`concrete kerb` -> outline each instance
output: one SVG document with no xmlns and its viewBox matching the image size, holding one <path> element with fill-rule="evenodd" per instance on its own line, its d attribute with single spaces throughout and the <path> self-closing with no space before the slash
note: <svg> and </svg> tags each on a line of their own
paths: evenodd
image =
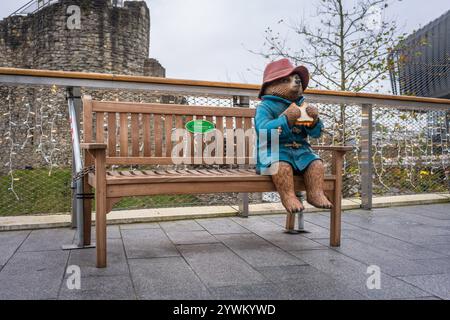
<svg viewBox="0 0 450 320">
<path fill-rule="evenodd" d="M 108 214 L 107 221 L 108 225 L 160 222 L 180 220 L 210 218 L 238 216 L 238 205 L 231 206 L 186 207 L 174 208 L 148 209 L 114 211 Z M 0 217 L 0 231 L 11 231 L 59 228 L 71 227 L 71 216 L 68 214 L 57 214 L 55 215 L 40 215 L 26 216 Z M 379 197 L 373 199 L 373 208 L 382 208 L 387 207 L 429 204 L 450 202 L 450 194 L 422 194 L 395 196 Z M 284 209 L 280 203 L 250 204 L 250 215 L 261 215 L 284 214 Z M 343 199 L 342 207 L 344 211 L 360 209 L 360 199 Z M 305 203 L 306 212 L 322 212 L 323 210 L 315 208 Z M 95 224 L 95 214 L 93 214 L 94 222 Z"/>
</svg>

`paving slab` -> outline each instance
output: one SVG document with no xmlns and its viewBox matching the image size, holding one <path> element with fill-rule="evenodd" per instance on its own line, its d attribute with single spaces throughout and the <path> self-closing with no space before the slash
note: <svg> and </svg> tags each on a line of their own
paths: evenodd
<svg viewBox="0 0 450 320">
<path fill-rule="evenodd" d="M 206 231 L 168 231 L 166 234 L 172 242 L 176 245 L 191 244 L 214 243 L 220 242 L 216 238 Z"/>
<path fill-rule="evenodd" d="M 117 276 L 95 277 L 90 276 L 88 277 L 81 277 L 80 290 L 74 289 L 69 289 L 69 288 L 64 281 L 63 283 L 58 300 L 136 300 L 136 296 L 134 292 L 133 285 L 130 276 Z"/>
<path fill-rule="evenodd" d="M 242 233 L 249 233 L 250 231 L 229 218 L 215 218 L 213 219 L 198 219 L 195 221 L 199 224 L 210 233 L 214 235 L 219 234 Z"/>
<path fill-rule="evenodd" d="M 428 247 L 432 248 L 434 245 L 439 244 L 445 244 L 450 243 L 450 236 L 446 235 L 436 236 L 429 235 L 431 236 L 424 236 L 408 240 L 411 242 L 411 243 L 426 247 Z"/>
<path fill-rule="evenodd" d="M 314 239 L 327 239 L 330 237 L 330 233 L 329 229 L 325 228 L 313 223 L 309 222 L 305 219 L 304 226 L 305 230 L 309 231 L 308 232 L 301 235 L 307 238 Z M 284 228 L 285 224 L 285 216 L 271 216 L 269 217 L 263 217 L 266 219 L 274 223 L 275 223 L 281 227 Z M 343 232 L 341 237 L 346 237 L 345 232 Z"/>
<path fill-rule="evenodd" d="M 286 299 L 304 300 L 341 299 L 368 299 L 365 296 L 350 288 L 343 282 L 339 281 L 320 271 L 308 265 L 295 266 L 282 266 L 258 268 L 258 271 L 278 286 L 281 290 L 281 295 Z"/>
<path fill-rule="evenodd" d="M 280 248 L 287 251 L 302 250 L 327 249 L 326 246 L 316 241 L 305 237 L 301 234 L 289 234 L 284 232 L 280 230 L 274 231 L 268 231 L 254 232 L 259 236 L 267 241 Z"/>
<path fill-rule="evenodd" d="M 428 246 L 431 250 L 435 251 L 440 252 L 450 257 L 450 243 L 442 243 L 440 244 L 434 244 L 430 246 Z"/>
<path fill-rule="evenodd" d="M 389 232 L 395 232 L 397 228 L 402 227 L 397 231 L 408 232 L 413 232 L 422 235 L 449 235 L 447 230 L 444 229 L 450 227 L 450 220 L 445 220 L 428 217 L 417 214 L 412 211 L 402 211 L 391 208 L 389 209 L 380 209 L 384 212 L 377 212 L 373 214 L 358 214 L 354 213 L 345 215 L 343 219 L 348 223 L 371 229 L 379 230 L 385 230 Z"/>
<path fill-rule="evenodd" d="M 164 300 L 168 299 L 177 300 L 187 300 L 210 299 L 211 295 L 205 286 L 185 260 L 180 257 L 171 257 L 169 258 L 135 259 L 129 261 L 132 278 L 138 298 L 148 300 Z"/>
<path fill-rule="evenodd" d="M 125 249 L 128 259 L 141 258 L 165 257 L 176 256 L 180 256 L 176 248 L 166 235 L 162 229 L 138 229 L 136 230 L 121 230 Z"/>
<path fill-rule="evenodd" d="M 215 244 L 185 245 L 178 247 L 183 256 L 194 271 L 208 287 L 219 287 L 237 285 L 247 285 L 268 282 L 260 273 L 255 270 L 245 261 L 222 244 L 219 243 Z"/>
<path fill-rule="evenodd" d="M 251 232 L 270 231 L 274 231 L 276 230 L 281 231 L 285 228 L 280 228 L 280 226 L 270 221 L 258 216 L 251 216 L 247 218 L 234 217 L 230 219 L 235 222 Z"/>
<path fill-rule="evenodd" d="M 18 231 L 16 232 L 0 232 L 0 266 L 4 266 L 12 256 L 27 237 L 31 231 Z"/>
<path fill-rule="evenodd" d="M 181 220 L 177 221 L 171 221 L 163 222 L 159 223 L 160 227 L 166 231 L 166 232 L 173 231 L 201 231 L 205 230 L 201 225 L 194 220 Z"/>
<path fill-rule="evenodd" d="M 319 226 L 323 228 L 328 229 L 330 228 L 330 218 L 329 214 L 321 213 L 317 213 L 315 214 L 305 214 L 305 221 L 306 221 Z M 358 227 L 347 223 L 346 224 L 345 219 L 342 219 L 341 227 L 342 231 L 358 229 Z M 343 213 L 343 217 L 347 215 L 347 213 Z"/>
<path fill-rule="evenodd" d="M 210 288 L 212 299 L 221 300 L 236 300 L 240 301 L 253 300 L 282 300 L 289 299 L 289 294 L 283 288 L 276 284 L 268 283 L 263 284 L 241 285 L 221 287 Z"/>
<path fill-rule="evenodd" d="M 444 254 L 426 247 L 421 246 L 399 239 L 389 235 L 383 234 L 369 230 L 352 230 L 346 232 L 348 237 L 352 238 L 367 244 L 367 245 L 379 248 L 387 251 L 393 254 L 409 259 L 426 259 L 445 258 L 449 257 Z"/>
<path fill-rule="evenodd" d="M 402 210 L 399 210 L 392 214 L 396 219 L 402 220 L 410 222 L 414 222 L 421 225 L 425 225 L 435 227 L 449 227 L 450 225 L 450 219 L 438 219 L 433 217 L 429 217 L 421 214 L 414 210 L 415 208 L 406 212 Z"/>
<path fill-rule="evenodd" d="M 65 273 L 68 256 L 69 252 L 60 250 L 57 251 L 21 252 L 17 252 L 0 272 L 0 300 L 32 300 L 57 299 L 61 282 Z"/>
<path fill-rule="evenodd" d="M 337 280 L 345 283 L 349 288 L 358 292 L 372 299 L 394 299 L 414 297 L 420 297 L 431 296 L 429 293 L 405 282 L 381 272 L 381 289 L 369 289 L 366 285 L 369 275 L 367 272 L 368 265 L 355 260 L 333 250 L 310 250 L 308 251 L 296 251 L 292 253 L 312 266 L 317 269 Z"/>
<path fill-rule="evenodd" d="M 305 263 L 296 257 L 282 250 L 254 234 L 231 234 L 227 235 L 217 235 L 216 237 L 221 241 L 235 253 L 238 255 L 253 267 L 255 267 L 289 265 L 300 265 Z"/>
<path fill-rule="evenodd" d="M 424 224 L 399 218 L 394 215 L 390 216 L 384 216 L 380 217 L 374 216 L 366 216 L 353 214 L 355 215 L 346 215 L 343 219 L 346 223 L 366 229 L 408 241 L 417 237 L 435 235 L 450 235 L 450 230 Z"/>
<path fill-rule="evenodd" d="M 408 276 L 399 278 L 405 281 L 430 293 L 443 299 L 450 300 L 450 292 L 449 288 L 450 280 L 450 272 L 445 274 L 428 275 L 416 276 Z"/>
<path fill-rule="evenodd" d="M 155 222 L 151 223 L 136 223 L 132 224 L 120 225 L 120 229 L 123 230 L 142 229 L 159 229 L 160 227 L 159 223 Z"/>
<path fill-rule="evenodd" d="M 357 240 L 351 239 L 343 239 L 340 247 L 332 249 L 348 257 L 368 265 L 375 265 L 379 266 L 382 272 L 392 276 L 413 275 L 417 275 L 437 273 L 441 271 L 441 268 L 432 264 L 424 264 L 419 261 L 405 258 L 394 254 L 386 250 L 371 246 Z M 328 242 L 324 240 L 318 240 L 326 246 Z"/>
<path fill-rule="evenodd" d="M 443 258 L 441 259 L 424 259 L 412 260 L 433 270 L 435 271 L 429 274 L 435 274 L 450 273 L 450 258 Z"/>
<path fill-rule="evenodd" d="M 75 230 L 67 228 L 63 229 L 55 229 L 33 230 L 23 244 L 20 246 L 19 251 L 24 252 L 38 251 L 61 250 L 62 246 L 65 245 L 72 244 L 75 236 Z"/>
<path fill-rule="evenodd" d="M 442 220 L 450 220 L 450 205 L 448 204 L 432 204 L 434 205 L 418 206 L 408 206 L 408 212 L 414 213 L 419 215 Z M 397 209 L 401 210 L 401 207 Z"/>
</svg>

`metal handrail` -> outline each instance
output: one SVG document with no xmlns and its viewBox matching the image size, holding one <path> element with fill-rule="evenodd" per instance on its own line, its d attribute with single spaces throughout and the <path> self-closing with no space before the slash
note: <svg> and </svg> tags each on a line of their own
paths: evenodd
<svg viewBox="0 0 450 320">
<path fill-rule="evenodd" d="M 38 6 L 40 1 L 37 0 L 32 0 L 27 3 L 11 14 L 9 17 L 19 15 L 33 14 L 46 7 L 57 2 L 59 2 L 59 0 L 53 0 L 41 1 L 42 2 L 42 6 Z M 32 7 L 34 6 L 36 8 L 33 10 L 28 10 Z"/>
<path fill-rule="evenodd" d="M 152 77 L 109 74 L 62 71 L 7 68 L 0 67 L 0 83 L 12 85 L 55 85 L 71 87 L 82 87 L 96 89 L 152 90 L 171 92 L 186 92 L 200 94 L 231 95 L 256 97 L 261 85 L 251 84 L 175 79 Z M 402 107 L 423 107 L 425 103 L 427 108 L 450 109 L 450 99 L 407 96 L 399 96 L 383 94 L 307 89 L 304 94 L 313 101 L 317 102 L 332 103 L 365 104 Z"/>
</svg>

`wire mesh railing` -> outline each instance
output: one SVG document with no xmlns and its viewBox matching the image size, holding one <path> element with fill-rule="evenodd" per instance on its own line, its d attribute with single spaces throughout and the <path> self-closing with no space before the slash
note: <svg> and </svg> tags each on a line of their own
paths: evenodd
<svg viewBox="0 0 450 320">
<path fill-rule="evenodd" d="M 66 86 L 14 85 L 4 83 L 0 88 L 0 216 L 33 214 L 66 213 L 71 211 L 72 201 L 71 183 L 72 177 L 72 154 L 70 128 L 67 113 Z M 372 187 L 374 196 L 425 193 L 450 193 L 450 180 L 450 108 L 443 103 L 438 107 L 426 102 L 408 103 L 396 100 L 385 103 L 379 99 L 369 105 L 372 113 L 371 138 Z M 346 154 L 344 174 L 344 198 L 361 198 L 364 175 L 364 160 L 362 156 L 362 141 L 366 138 L 363 129 L 363 105 L 360 100 L 349 97 L 340 97 L 329 94 L 325 102 L 318 93 L 307 93 L 307 101 L 318 107 L 326 129 L 321 139 L 314 139 L 311 143 L 320 145 L 343 144 L 354 146 L 354 150 Z M 141 90 L 107 89 L 96 89 L 89 86 L 82 88 L 82 93 L 91 95 L 96 100 L 125 101 L 227 107 L 243 107 L 256 108 L 259 102 L 254 95 L 238 96 L 221 92 L 205 86 L 201 93 L 184 85 L 170 89 Z M 124 198 L 116 205 L 115 209 L 153 208 L 216 205 L 238 205 L 239 194 L 203 195 L 172 195 L 152 197 Z M 250 201 L 254 203 L 279 201 L 275 194 L 250 194 Z M 115 170 L 135 170 L 143 167 L 112 167 Z M 329 155 L 323 151 L 321 155 L 327 164 Z"/>
</svg>

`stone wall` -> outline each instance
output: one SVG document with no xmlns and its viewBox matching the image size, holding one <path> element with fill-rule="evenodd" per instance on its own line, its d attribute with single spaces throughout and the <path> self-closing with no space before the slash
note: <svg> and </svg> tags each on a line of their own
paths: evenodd
<svg viewBox="0 0 450 320">
<path fill-rule="evenodd" d="M 126 1 L 123 7 L 113 7 L 110 0 L 62 0 L 28 16 L 13 16 L 0 21 L 0 66 L 7 67 L 105 73 L 165 77 L 165 70 L 157 60 L 149 58 L 150 32 L 150 13 L 145 1 Z M 53 163 L 60 167 L 69 165 L 71 161 L 70 128 L 68 120 L 64 88 L 32 87 L 12 87 L 0 86 L 0 174 L 6 174 L 10 169 L 9 163 L 12 158 L 12 169 L 47 167 Z M 92 95 L 97 99 L 154 102 L 156 98 L 152 94 L 114 91 L 83 91 Z M 81 29 L 70 30 L 67 26 L 67 21 L 71 14 L 66 11 L 70 5 L 78 5 L 81 10 Z"/>
<path fill-rule="evenodd" d="M 13 16 L 0 21 L 0 65 L 10 67 L 41 69 L 73 71 L 111 73 L 133 75 L 144 75 L 144 66 L 149 55 L 150 37 L 150 15 L 149 10 L 144 1 L 126 1 L 124 7 L 112 7 L 109 0 L 62 0 L 57 3 L 44 8 L 34 14 L 26 16 Z M 78 5 L 81 9 L 81 29 L 69 30 L 66 22 L 71 15 L 66 13 L 69 5 Z"/>
</svg>

